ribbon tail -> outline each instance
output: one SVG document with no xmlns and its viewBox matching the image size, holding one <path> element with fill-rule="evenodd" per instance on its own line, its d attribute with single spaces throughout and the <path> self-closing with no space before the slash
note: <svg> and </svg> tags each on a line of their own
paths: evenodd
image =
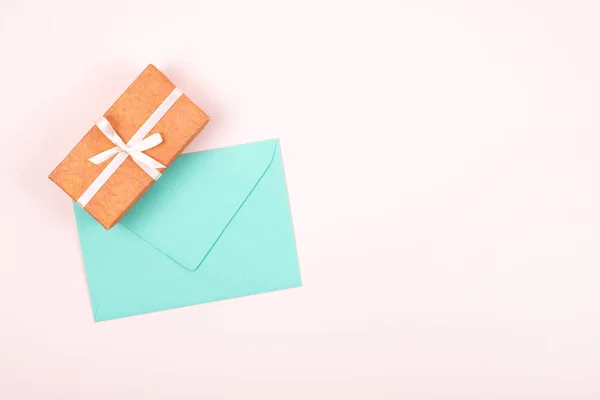
<svg viewBox="0 0 600 400">
<path fill-rule="evenodd" d="M 147 174 L 154 180 L 157 181 L 162 175 L 158 170 L 147 165 L 132 156 L 133 161 Z"/>
<path fill-rule="evenodd" d="M 98 165 L 109 159 L 113 156 L 121 151 L 119 147 L 114 147 L 110 149 L 96 155 L 88 159 L 91 162 L 97 165 Z"/>
<path fill-rule="evenodd" d="M 129 154 L 131 154 L 132 158 L 136 159 L 140 162 L 146 165 L 151 168 L 155 169 L 162 168 L 166 168 L 166 166 L 165 166 L 159 162 L 145 154 L 138 151 L 133 151 Z"/>
</svg>

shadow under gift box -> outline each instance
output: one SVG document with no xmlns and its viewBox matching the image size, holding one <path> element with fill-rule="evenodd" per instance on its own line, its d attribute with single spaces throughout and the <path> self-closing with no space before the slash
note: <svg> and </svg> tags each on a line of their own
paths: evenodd
<svg viewBox="0 0 600 400">
<path fill-rule="evenodd" d="M 109 109 L 103 116 L 126 144 L 176 87 L 165 75 L 152 65 L 148 65 L 145 69 Z M 93 197 L 85 205 L 84 209 L 91 215 L 106 229 L 113 227 L 152 185 L 156 181 L 142 169 L 131 157 L 127 157 Z M 209 121 L 209 117 L 183 93 L 150 131 L 148 135 L 160 132 L 163 142 L 154 147 L 144 151 L 145 154 L 167 167 L 174 161 Z M 81 140 L 48 177 L 76 201 L 80 198 L 111 161 L 113 157 L 97 165 L 88 159 L 116 146 L 112 143 L 95 124 Z"/>
</svg>

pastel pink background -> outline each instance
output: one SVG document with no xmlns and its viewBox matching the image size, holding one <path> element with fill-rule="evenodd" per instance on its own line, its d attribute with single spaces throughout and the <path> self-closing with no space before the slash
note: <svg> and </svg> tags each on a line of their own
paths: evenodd
<svg viewBox="0 0 600 400">
<path fill-rule="evenodd" d="M 363 1 L 308 0 L 296 3 L 277 1 L 40 1 L 0 0 L 0 130 L 2 167 L 0 171 L 0 399 L 487 399 L 600 399 L 600 156 L 600 4 L 595 1 Z M 150 62 L 158 66 L 213 118 L 188 152 L 280 136 L 304 283 L 304 288 L 95 324 L 92 316 L 70 200 L 45 177 L 140 71 Z"/>
</svg>

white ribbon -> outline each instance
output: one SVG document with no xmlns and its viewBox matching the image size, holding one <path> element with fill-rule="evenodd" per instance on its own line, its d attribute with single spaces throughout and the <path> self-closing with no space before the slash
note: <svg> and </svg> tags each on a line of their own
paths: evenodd
<svg viewBox="0 0 600 400">
<path fill-rule="evenodd" d="M 138 130 L 126 144 L 124 142 L 107 120 L 103 117 L 96 122 L 96 125 L 101 131 L 115 146 L 90 158 L 89 161 L 97 165 L 115 156 L 103 171 L 98 176 L 86 190 L 77 201 L 83 208 L 86 205 L 129 156 L 143 170 L 156 181 L 162 175 L 157 169 L 166 167 L 143 152 L 160 144 L 163 140 L 160 133 L 155 133 L 147 137 L 146 136 L 174 104 L 182 93 L 179 88 L 175 88 Z"/>
</svg>

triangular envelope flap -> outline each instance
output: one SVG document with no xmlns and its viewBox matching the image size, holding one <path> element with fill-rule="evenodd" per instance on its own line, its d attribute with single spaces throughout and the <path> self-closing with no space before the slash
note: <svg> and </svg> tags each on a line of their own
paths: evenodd
<svg viewBox="0 0 600 400">
<path fill-rule="evenodd" d="M 163 175 L 120 222 L 124 226 L 185 268 L 192 271 L 197 269 L 237 212 L 241 208 L 271 164 L 278 145 L 277 139 L 200 152 L 193 157 L 182 155 L 169 167 Z"/>
</svg>

